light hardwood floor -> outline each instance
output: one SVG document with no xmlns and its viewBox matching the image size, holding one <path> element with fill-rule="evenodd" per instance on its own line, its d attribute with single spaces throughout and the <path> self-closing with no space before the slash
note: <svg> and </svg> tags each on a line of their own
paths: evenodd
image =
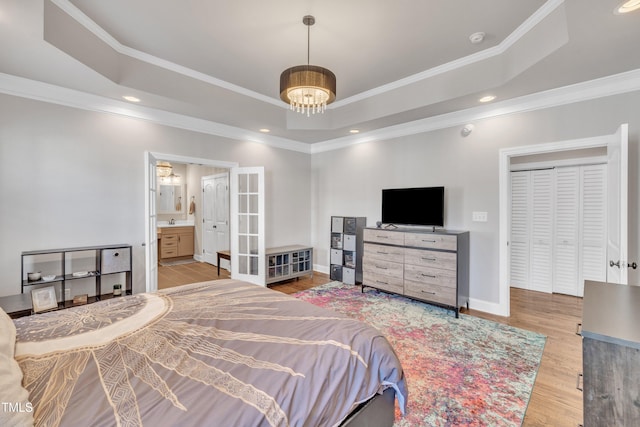
<svg viewBox="0 0 640 427">
<path fill-rule="evenodd" d="M 582 312 L 582 299 L 558 294 L 550 294 L 511 288 L 511 316 L 507 318 L 492 315 L 474 310 L 464 310 L 463 313 L 547 335 L 547 339 L 541 363 L 524 421 L 523 426 L 534 426 L 575 427 L 582 423 L 582 393 L 576 389 L 577 374 L 582 371 L 581 337 L 576 334 L 577 324 L 581 322 Z M 194 263 L 184 265 L 158 268 L 158 288 L 166 288 L 183 284 L 229 277 L 228 272 L 223 269 L 218 277 L 216 267 L 203 263 Z M 270 288 L 289 294 L 330 282 L 328 275 L 315 272 L 312 277 L 307 276 L 277 284 L 270 285 Z"/>
</svg>

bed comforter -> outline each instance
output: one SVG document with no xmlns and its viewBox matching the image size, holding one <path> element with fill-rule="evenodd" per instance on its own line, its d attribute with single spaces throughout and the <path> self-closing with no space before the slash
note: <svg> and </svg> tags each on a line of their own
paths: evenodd
<svg viewBox="0 0 640 427">
<path fill-rule="evenodd" d="M 357 405 L 388 387 L 394 387 L 402 411 L 407 393 L 401 366 L 388 341 L 375 329 L 363 323 L 260 286 L 232 280 L 220 280 L 184 286 L 154 293 L 138 294 L 65 310 L 17 319 L 16 358 L 24 374 L 23 384 L 30 394 L 37 426 L 214 426 L 330 426 L 339 424 Z"/>
</svg>

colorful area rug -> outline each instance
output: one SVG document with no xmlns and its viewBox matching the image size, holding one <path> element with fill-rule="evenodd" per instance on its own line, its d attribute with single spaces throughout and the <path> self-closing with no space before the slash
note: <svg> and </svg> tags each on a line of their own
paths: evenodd
<svg viewBox="0 0 640 427">
<path fill-rule="evenodd" d="M 522 424 L 546 341 L 546 336 L 462 314 L 458 320 L 452 311 L 367 288 L 362 294 L 359 286 L 345 285 L 336 281 L 298 293 L 293 296 L 319 306 L 343 313 L 368 323 L 379 329 L 392 344 L 403 365 L 409 390 L 408 413 L 403 418 L 397 409 L 395 427 L 422 426 L 518 426 Z"/>
</svg>

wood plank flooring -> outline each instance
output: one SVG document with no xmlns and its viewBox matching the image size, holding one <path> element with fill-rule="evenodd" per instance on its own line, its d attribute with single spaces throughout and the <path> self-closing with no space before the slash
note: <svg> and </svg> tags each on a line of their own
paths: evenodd
<svg viewBox="0 0 640 427">
<path fill-rule="evenodd" d="M 575 427 L 582 423 L 582 393 L 576 389 L 577 376 L 582 370 L 581 336 L 576 335 L 577 324 L 581 322 L 582 314 L 582 299 L 558 294 L 550 294 L 511 288 L 511 317 L 505 318 L 474 310 L 462 310 L 467 314 L 528 330 L 538 332 L 548 336 L 539 370 L 524 421 L 523 426 L 533 426 Z M 190 264 L 158 268 L 158 288 L 165 288 L 190 283 L 221 278 L 229 278 L 229 273 L 223 269 L 219 278 L 216 267 L 200 262 Z M 314 272 L 312 277 L 307 276 L 292 280 L 271 285 L 271 289 L 290 294 L 332 281 L 326 274 Z"/>
</svg>

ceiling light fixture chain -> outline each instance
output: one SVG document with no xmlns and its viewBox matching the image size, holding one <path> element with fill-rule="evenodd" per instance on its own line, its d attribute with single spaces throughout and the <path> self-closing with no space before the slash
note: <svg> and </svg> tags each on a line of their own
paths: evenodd
<svg viewBox="0 0 640 427">
<path fill-rule="evenodd" d="M 336 88 L 336 79 L 334 74 L 330 70 L 318 66 L 310 65 L 310 27 L 315 24 L 315 18 L 310 15 L 305 15 L 302 21 L 307 27 L 307 64 L 305 65 L 292 67 L 284 71 L 280 77 L 280 95 L 282 100 L 290 105 L 292 111 L 300 112 L 309 116 L 316 113 L 324 113 L 326 106 L 335 100 Z"/>
</svg>

